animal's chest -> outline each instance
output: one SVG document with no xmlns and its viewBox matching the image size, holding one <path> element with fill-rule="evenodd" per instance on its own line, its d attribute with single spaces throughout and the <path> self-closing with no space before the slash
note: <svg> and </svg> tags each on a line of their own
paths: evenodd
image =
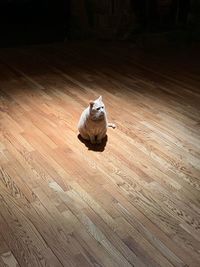
<svg viewBox="0 0 200 267">
<path fill-rule="evenodd" d="M 96 135 L 100 134 L 101 132 L 106 130 L 106 121 L 102 120 L 104 121 L 97 121 L 99 122 L 93 121 L 91 121 L 89 126 L 89 130 L 91 134 Z"/>
</svg>

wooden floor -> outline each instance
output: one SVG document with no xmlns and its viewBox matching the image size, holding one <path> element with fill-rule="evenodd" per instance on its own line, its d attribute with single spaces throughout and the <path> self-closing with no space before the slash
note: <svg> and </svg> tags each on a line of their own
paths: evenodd
<svg viewBox="0 0 200 267">
<path fill-rule="evenodd" d="M 137 266 L 183 266 L 200 267 L 200 76 L 199 59 L 192 50 L 187 54 L 183 51 L 149 53 L 140 51 L 130 44 L 61 44 L 0 50 L 0 215 L 0 266 L 19 266 L 23 267 L 46 266 L 114 267 Z M 78 137 L 77 125 L 80 114 L 90 99 L 95 99 L 99 94 L 103 96 L 107 108 L 109 120 L 118 126 L 115 130 L 109 128 L 107 143 L 100 147 L 91 147 L 81 142 Z"/>
</svg>

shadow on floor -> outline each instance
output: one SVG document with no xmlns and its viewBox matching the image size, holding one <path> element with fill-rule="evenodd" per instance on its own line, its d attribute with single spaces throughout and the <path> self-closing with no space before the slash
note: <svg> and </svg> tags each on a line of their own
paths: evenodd
<svg viewBox="0 0 200 267">
<path fill-rule="evenodd" d="M 100 144 L 91 144 L 91 142 L 82 138 L 80 134 L 77 136 L 80 141 L 89 149 L 87 150 L 90 150 L 98 152 L 103 152 L 107 143 L 108 139 L 107 134 L 106 136 L 102 141 L 102 143 Z"/>
</svg>

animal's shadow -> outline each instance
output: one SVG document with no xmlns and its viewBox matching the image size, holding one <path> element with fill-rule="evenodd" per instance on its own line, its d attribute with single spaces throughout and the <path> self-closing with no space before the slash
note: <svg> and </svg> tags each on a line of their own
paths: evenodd
<svg viewBox="0 0 200 267">
<path fill-rule="evenodd" d="M 102 141 L 101 144 L 93 144 L 88 140 L 83 139 L 79 133 L 78 138 L 88 149 L 89 150 L 95 151 L 98 152 L 103 152 L 105 148 L 106 144 L 108 140 L 107 134 L 105 137 Z"/>
</svg>

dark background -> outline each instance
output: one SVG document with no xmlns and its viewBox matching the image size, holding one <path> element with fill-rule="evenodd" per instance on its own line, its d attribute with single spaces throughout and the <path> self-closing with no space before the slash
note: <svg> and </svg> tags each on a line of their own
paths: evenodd
<svg viewBox="0 0 200 267">
<path fill-rule="evenodd" d="M 200 37 L 200 0 L 100 0 L 38 0 L 0 0 L 0 46 L 10 46 L 39 43 L 57 42 L 61 41 L 70 40 L 100 39 L 109 40 L 129 40 L 141 44 L 141 42 L 153 43 L 174 42 L 187 43 L 199 41 Z"/>
<path fill-rule="evenodd" d="M 69 12 L 70 10 L 69 5 L 69 1 L 37 0 L 0 0 L 0 33 L 1 37 L 0 41 L 1 45 L 12 45 L 23 44 L 42 43 L 56 41 L 60 41 L 64 40 L 67 30 L 68 26 Z"/>
</svg>

